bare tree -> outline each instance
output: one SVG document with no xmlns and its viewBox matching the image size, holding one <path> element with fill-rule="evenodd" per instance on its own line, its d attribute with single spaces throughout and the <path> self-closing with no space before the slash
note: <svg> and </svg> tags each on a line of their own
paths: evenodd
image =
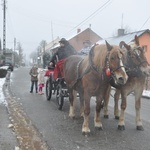
<svg viewBox="0 0 150 150">
<path fill-rule="evenodd" d="M 35 63 L 37 60 L 37 51 L 34 51 L 30 53 L 30 56 L 29 56 L 33 63 Z"/>
<path fill-rule="evenodd" d="M 20 62 L 19 63 L 21 64 L 23 60 L 23 50 L 22 46 L 20 42 L 17 43 L 17 48 L 16 49 L 18 50 L 19 54 L 19 60 Z"/>
</svg>

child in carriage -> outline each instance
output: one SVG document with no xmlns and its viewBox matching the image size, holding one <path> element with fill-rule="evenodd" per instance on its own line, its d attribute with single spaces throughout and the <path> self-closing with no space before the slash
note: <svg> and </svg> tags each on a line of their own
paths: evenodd
<svg viewBox="0 0 150 150">
<path fill-rule="evenodd" d="M 66 58 L 72 55 L 77 54 L 77 51 L 71 46 L 73 45 L 70 45 L 68 41 L 64 38 L 63 38 L 59 41 L 60 45 L 60 46 L 56 52 L 52 57 L 50 62 L 50 66 L 53 66 L 55 61 L 56 61 L 58 57 L 58 61 L 56 63 L 54 70 L 54 76 L 53 76 L 55 80 L 58 78 L 62 78 L 64 77 L 63 70 L 63 64 Z"/>
</svg>

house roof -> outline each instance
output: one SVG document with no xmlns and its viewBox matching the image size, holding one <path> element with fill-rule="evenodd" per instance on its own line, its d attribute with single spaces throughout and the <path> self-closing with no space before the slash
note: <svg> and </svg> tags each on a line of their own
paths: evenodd
<svg viewBox="0 0 150 150">
<path fill-rule="evenodd" d="M 98 39 L 103 39 L 99 35 L 92 30 L 91 30 L 91 28 L 87 28 L 83 30 L 78 32 L 73 35 L 65 39 L 68 40 L 69 42 L 72 42 L 73 40 L 76 41 L 76 39 L 74 38 L 78 37 L 85 32 L 89 33 L 92 36 L 94 34 L 97 35 Z M 80 40 L 84 40 L 80 42 L 83 44 L 83 41 L 88 40 L 87 35 L 86 35 L 86 38 L 84 37 L 83 39 L 80 39 Z M 54 46 L 54 45 L 52 49 L 54 49 L 60 46 L 59 45 L 61 45 L 59 43 Z M 95 44 L 95 39 L 93 38 L 91 39 L 91 43 L 93 39 Z M 92 33 L 94 33 L 92 34 Z M 79 45 L 79 43 L 78 44 Z M 85 38 L 85 39 L 84 38 Z M 73 45 L 73 44 L 72 45 Z"/>
<path fill-rule="evenodd" d="M 96 43 L 100 44 L 104 44 L 105 42 L 105 40 L 109 43 L 111 44 L 118 45 L 119 45 L 120 42 L 123 41 L 127 43 L 127 44 L 133 41 L 136 34 L 138 37 L 139 37 L 145 33 L 148 32 L 146 33 L 150 33 L 150 30 L 149 29 L 145 29 L 145 30 L 138 31 L 130 33 L 125 34 L 121 36 L 112 37 L 105 39 L 101 40 L 100 40 Z"/>
<path fill-rule="evenodd" d="M 100 39 L 103 39 L 101 37 L 90 28 L 85 28 L 87 29 L 84 29 L 81 31 L 77 33 L 76 33 L 66 40 L 69 40 L 75 37 L 76 36 L 81 35 L 79 34 L 83 34 L 82 33 L 87 31 L 88 32 L 92 32 L 96 34 L 98 36 L 99 36 Z M 86 39 L 85 38 L 85 40 L 86 40 Z"/>
<path fill-rule="evenodd" d="M 49 51 L 50 49 L 56 47 L 54 46 L 58 46 L 58 43 L 60 39 L 58 36 L 57 38 L 49 43 L 45 46 L 45 51 Z"/>
</svg>

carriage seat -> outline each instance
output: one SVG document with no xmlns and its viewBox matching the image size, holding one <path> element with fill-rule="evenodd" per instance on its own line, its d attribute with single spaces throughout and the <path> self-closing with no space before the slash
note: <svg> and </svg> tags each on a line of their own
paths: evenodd
<svg viewBox="0 0 150 150">
<path fill-rule="evenodd" d="M 51 67 L 49 66 L 47 71 L 45 72 L 45 76 L 49 77 L 54 71 L 54 67 Z"/>
</svg>

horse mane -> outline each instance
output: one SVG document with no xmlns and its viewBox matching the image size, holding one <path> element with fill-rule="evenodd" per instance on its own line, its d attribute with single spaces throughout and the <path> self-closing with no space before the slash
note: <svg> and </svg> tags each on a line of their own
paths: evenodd
<svg viewBox="0 0 150 150">
<path fill-rule="evenodd" d="M 102 69 L 106 65 L 106 61 L 107 57 L 111 56 L 116 50 L 121 49 L 118 47 L 120 46 L 112 45 L 112 50 L 110 51 L 107 50 L 107 46 L 104 44 L 100 45 L 95 46 L 94 51 L 94 60 L 93 60 L 95 65 L 100 68 Z M 120 51 L 122 54 L 123 56 L 123 52 L 120 50 Z"/>
<path fill-rule="evenodd" d="M 103 68 L 104 67 L 107 54 L 108 53 L 107 48 L 105 44 L 101 44 L 103 45 L 96 45 L 94 49 L 93 48 L 94 54 L 93 58 L 94 57 L 93 61 L 96 66 L 100 68 Z"/>
<path fill-rule="evenodd" d="M 103 68 L 105 64 L 105 59 L 107 55 L 107 51 L 108 52 L 105 44 L 99 45 L 100 44 L 95 44 L 91 49 L 89 53 L 89 55 L 85 56 L 84 60 L 83 61 L 84 69 L 82 70 L 86 70 L 89 66 L 90 67 L 94 66 L 99 68 Z"/>
</svg>

